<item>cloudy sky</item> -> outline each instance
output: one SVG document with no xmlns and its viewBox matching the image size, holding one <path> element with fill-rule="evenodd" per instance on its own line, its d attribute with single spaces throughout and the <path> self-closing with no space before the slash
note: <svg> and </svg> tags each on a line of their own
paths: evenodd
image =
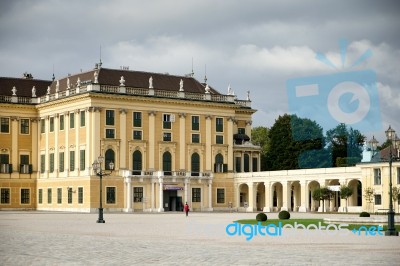
<svg viewBox="0 0 400 266">
<path fill-rule="evenodd" d="M 206 73 L 209 85 L 226 94 L 229 83 L 239 99 L 245 99 L 249 89 L 253 108 L 258 110 L 253 119 L 253 126 L 272 126 L 276 118 L 289 110 L 286 82 L 292 78 L 327 75 L 351 71 L 372 70 L 376 73 L 382 129 L 364 133 L 369 139 L 374 133 L 381 142 L 384 138 L 384 131 L 390 124 L 400 134 L 400 4 L 396 1 L 272 1 L 158 0 L 150 1 L 56 0 L 40 1 L 18 0 L 10 1 L 0 0 L 0 76 L 19 77 L 26 71 L 32 73 L 35 78 L 50 79 L 54 70 L 56 78 L 91 69 L 101 56 L 103 67 L 116 68 L 127 65 L 132 70 L 139 70 L 183 75 L 191 72 L 193 66 L 196 78 L 202 82 Z M 342 65 L 339 42 L 342 38 L 348 41 L 346 59 Z M 371 56 L 355 67 L 350 67 L 368 48 L 372 52 Z M 316 53 L 324 54 L 337 68 L 329 66 L 316 59 Z"/>
</svg>

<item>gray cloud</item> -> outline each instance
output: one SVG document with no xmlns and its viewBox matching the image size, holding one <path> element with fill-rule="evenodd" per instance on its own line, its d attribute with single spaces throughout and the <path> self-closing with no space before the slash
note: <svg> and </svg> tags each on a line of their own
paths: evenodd
<svg viewBox="0 0 400 266">
<path fill-rule="evenodd" d="M 400 87 L 399 73 L 400 43 L 398 32 L 400 28 L 398 1 L 281 1 L 277 4 L 273 1 L 192 1 L 182 0 L 164 1 L 160 0 L 150 1 L 63 1 L 59 0 L 39 1 L 18 0 L 13 1 L 0 1 L 0 76 L 20 76 L 24 71 L 32 72 L 35 78 L 50 79 L 54 67 L 57 78 L 92 68 L 99 59 L 99 47 L 102 46 L 103 67 L 118 68 L 123 65 L 132 69 L 179 74 L 190 73 L 193 58 L 196 78 L 203 81 L 206 64 L 208 82 L 224 94 L 230 84 L 240 98 L 245 98 L 246 91 L 250 90 L 254 108 L 259 110 L 254 117 L 254 125 L 271 126 L 278 115 L 288 111 L 286 80 L 295 77 L 333 73 L 340 70 L 331 69 L 315 59 L 315 52 L 321 52 L 340 65 L 339 39 L 345 38 L 349 41 L 348 61 L 354 60 L 367 49 L 371 49 L 374 55 L 356 69 L 370 68 L 376 71 L 378 77 L 382 117 L 384 129 L 390 124 L 400 133 L 400 122 L 397 116 L 400 108 L 393 100 L 398 99 Z M 377 134 L 383 140 L 382 132 L 372 132 L 367 135 Z"/>
</svg>

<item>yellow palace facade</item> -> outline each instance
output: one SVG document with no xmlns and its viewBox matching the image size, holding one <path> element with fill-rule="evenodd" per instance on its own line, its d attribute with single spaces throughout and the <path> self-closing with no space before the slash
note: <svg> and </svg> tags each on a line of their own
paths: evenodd
<svg viewBox="0 0 400 266">
<path fill-rule="evenodd" d="M 250 98 L 239 100 L 230 89 L 227 94 L 221 94 L 205 83 L 200 83 L 191 76 L 176 76 L 163 74 L 101 68 L 97 66 L 94 70 L 51 81 L 34 80 L 29 74 L 21 78 L 0 78 L 0 114 L 1 120 L 0 145 L 1 165 L 0 178 L 1 200 L 0 209 L 25 209 L 94 212 L 99 206 L 99 177 L 93 173 L 92 163 L 100 156 L 104 157 L 102 168 L 108 175 L 102 178 L 102 190 L 103 206 L 106 211 L 181 211 L 184 203 L 188 202 L 192 210 L 206 211 L 231 208 L 234 201 L 233 172 L 242 172 L 260 171 L 260 148 L 250 143 L 252 110 Z M 114 163 L 114 169 L 110 170 L 110 162 Z"/>
</svg>

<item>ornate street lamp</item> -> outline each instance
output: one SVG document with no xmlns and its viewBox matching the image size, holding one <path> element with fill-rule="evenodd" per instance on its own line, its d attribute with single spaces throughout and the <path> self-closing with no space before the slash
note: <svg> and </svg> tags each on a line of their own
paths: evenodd
<svg viewBox="0 0 400 266">
<path fill-rule="evenodd" d="M 397 236 L 400 234 L 396 231 L 395 227 L 394 222 L 394 217 L 395 213 L 393 209 L 392 186 L 392 160 L 397 159 L 392 153 L 392 148 L 395 147 L 396 149 L 396 141 L 397 143 L 396 137 L 395 130 L 393 130 L 390 125 L 388 129 L 385 133 L 387 137 L 387 139 L 391 141 L 391 145 L 389 147 L 389 197 L 389 201 L 388 222 L 388 227 L 386 232 L 385 233 L 386 236 Z"/>
<path fill-rule="evenodd" d="M 374 153 L 377 149 L 377 146 L 379 142 L 376 140 L 374 136 L 373 137 L 369 142 L 368 140 L 368 144 L 369 144 L 372 151 L 372 152 L 371 161 L 374 155 Z"/>
<path fill-rule="evenodd" d="M 100 177 L 100 197 L 99 216 L 97 222 L 98 223 L 105 223 L 105 221 L 103 218 L 102 198 L 102 177 L 111 175 L 112 172 L 114 168 L 114 163 L 111 161 L 109 164 L 109 169 L 112 171 L 109 173 L 107 173 L 101 169 L 102 162 L 104 161 L 104 157 L 103 156 L 99 156 L 93 163 L 92 165 L 94 173 L 98 176 Z"/>
</svg>

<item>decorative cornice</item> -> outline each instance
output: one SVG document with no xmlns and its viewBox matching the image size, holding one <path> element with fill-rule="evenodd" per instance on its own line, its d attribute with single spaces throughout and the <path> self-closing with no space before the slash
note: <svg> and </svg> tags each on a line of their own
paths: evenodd
<svg viewBox="0 0 400 266">
<path fill-rule="evenodd" d="M 205 115 L 205 117 L 208 121 L 208 119 L 211 120 L 212 120 L 212 115 Z"/>
<path fill-rule="evenodd" d="M 149 111 L 148 112 L 149 116 L 156 116 L 157 111 L 151 110 Z"/>
<path fill-rule="evenodd" d="M 180 119 L 181 118 L 186 118 L 186 113 L 178 113 Z"/>
<path fill-rule="evenodd" d="M 18 121 L 19 119 L 19 117 L 17 116 L 12 116 L 10 117 L 11 121 Z"/>
<path fill-rule="evenodd" d="M 122 114 L 127 114 L 127 109 L 119 109 L 119 113 Z"/>
</svg>

